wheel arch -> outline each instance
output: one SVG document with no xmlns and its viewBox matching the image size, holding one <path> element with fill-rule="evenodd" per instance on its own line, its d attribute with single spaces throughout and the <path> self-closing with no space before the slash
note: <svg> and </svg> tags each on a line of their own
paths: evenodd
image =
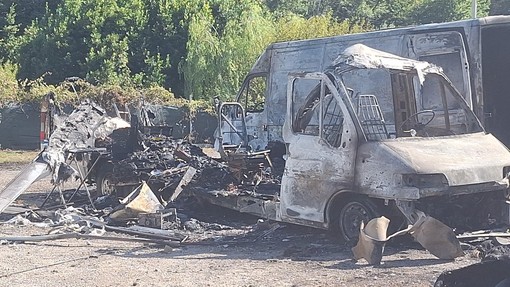
<svg viewBox="0 0 510 287">
<path fill-rule="evenodd" d="M 335 192 L 329 199 L 326 205 L 324 217 L 325 217 L 325 223 L 327 228 L 331 228 L 330 223 L 331 225 L 333 215 L 333 211 L 334 212 L 341 209 L 341 207 L 347 203 L 348 199 L 353 198 L 360 195 L 360 194 L 352 190 L 340 190 L 336 192 Z"/>
<path fill-rule="evenodd" d="M 368 196 L 369 195 L 359 193 L 353 190 L 345 189 L 347 190 L 340 190 L 336 192 L 331 196 L 326 205 L 325 212 L 324 217 L 325 215 L 325 223 L 327 228 L 331 227 L 330 225 L 332 221 L 336 212 L 340 212 L 341 208 L 351 200 L 358 199 L 363 199 L 368 200 L 372 204 L 375 209 L 381 210 L 382 199 L 373 198 Z"/>
</svg>

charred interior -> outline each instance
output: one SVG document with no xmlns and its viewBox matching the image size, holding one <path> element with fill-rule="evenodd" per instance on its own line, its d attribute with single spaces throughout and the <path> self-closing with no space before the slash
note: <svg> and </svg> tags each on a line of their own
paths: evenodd
<svg viewBox="0 0 510 287">
<path fill-rule="evenodd" d="M 487 129 L 491 131 L 494 135 L 506 145 L 509 146 L 510 142 L 510 130 L 507 125 L 510 121 L 510 113 L 507 112 L 510 106 L 510 25 L 499 25 L 497 26 L 488 26 L 482 29 L 482 60 L 483 81 L 485 124 Z"/>
<path fill-rule="evenodd" d="M 506 214 L 504 202 L 507 195 L 506 191 L 488 193 L 476 193 L 467 195 L 453 196 L 446 195 L 442 196 L 425 198 L 417 201 L 416 206 L 417 208 L 438 219 L 448 225 L 455 227 L 458 232 L 463 232 L 468 230 L 487 229 L 500 227 L 506 223 L 500 221 Z"/>
</svg>

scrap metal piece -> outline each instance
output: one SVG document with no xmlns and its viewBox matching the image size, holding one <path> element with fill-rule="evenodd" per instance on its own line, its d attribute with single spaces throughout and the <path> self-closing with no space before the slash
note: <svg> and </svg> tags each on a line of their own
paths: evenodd
<svg viewBox="0 0 510 287">
<path fill-rule="evenodd" d="M 470 239 L 486 237 L 495 237 L 497 238 L 510 237 L 510 233 L 508 232 L 487 232 L 483 231 L 481 232 L 473 232 L 461 234 L 457 236 L 457 239 Z"/>
<path fill-rule="evenodd" d="M 184 241 L 188 236 L 178 231 L 170 230 L 164 230 L 139 226 L 121 227 L 115 226 L 105 225 L 105 229 L 108 231 L 113 231 L 118 232 L 150 238 L 177 241 Z"/>
<path fill-rule="evenodd" d="M 153 213 L 140 213 L 138 216 L 138 225 L 142 226 L 161 229 L 165 229 L 163 224 L 166 222 L 175 222 L 177 218 L 176 208 L 169 208 Z"/>
<path fill-rule="evenodd" d="M 369 221 L 365 227 L 362 221 L 360 228 L 359 240 L 356 246 L 352 248 L 353 255 L 356 261 L 362 258 L 366 260 L 369 264 L 374 265 L 379 265 L 381 261 L 385 243 L 387 242 L 387 229 L 389 225 L 390 220 L 383 216 L 384 217 L 375 218 Z"/>
<path fill-rule="evenodd" d="M 385 244 L 392 238 L 409 232 L 414 238 L 418 242 L 433 255 L 441 259 L 452 259 L 464 255 L 459 242 L 451 228 L 437 220 L 427 215 L 420 211 L 416 211 L 418 218 L 415 224 L 408 227 L 387 237 L 387 230 L 390 220 L 383 216 L 369 221 L 365 227 L 363 223 L 361 225 L 359 239 L 357 245 L 352 250 L 355 260 L 364 259 L 371 265 L 379 265 L 382 259 Z"/>
<path fill-rule="evenodd" d="M 142 184 L 134 190 L 134 191 L 120 202 L 125 205 L 123 209 L 116 211 L 110 215 L 110 218 L 118 220 L 124 219 L 137 218 L 138 214 L 143 213 L 154 213 L 160 210 L 165 209 L 158 199 L 146 183 L 147 182 L 142 182 Z"/>
<path fill-rule="evenodd" d="M 38 158 L 28 165 L 13 179 L 6 185 L 0 193 L 0 214 L 29 187 L 33 183 L 39 179 L 46 176 L 50 174 L 50 170 L 48 164 L 39 160 L 39 155 Z"/>
<path fill-rule="evenodd" d="M 510 238 L 506 237 L 495 237 L 495 241 L 499 243 L 498 244 L 505 246 L 510 245 Z"/>
<path fill-rule="evenodd" d="M 196 169 L 190 166 L 188 168 L 171 197 L 170 200 L 172 202 L 176 200 L 183 190 L 184 187 L 191 182 L 192 178 L 193 178 L 197 171 Z"/>
<path fill-rule="evenodd" d="M 438 220 L 424 214 L 423 212 L 417 211 L 420 217 L 418 220 L 409 231 L 416 241 L 418 242 L 433 255 L 441 259 L 452 259 L 464 255 L 460 243 L 452 229 Z"/>
<path fill-rule="evenodd" d="M 27 236 L 4 236 L 0 237 L 0 241 L 17 242 L 42 242 L 52 240 L 58 240 L 75 238 L 76 239 L 84 239 L 88 240 L 93 239 L 115 241 L 130 242 L 153 243 L 162 245 L 166 245 L 174 247 L 180 247 L 180 242 L 170 239 L 156 239 L 134 238 L 119 237 L 109 236 L 102 236 L 90 234 L 72 233 L 65 233 L 63 234 L 35 235 Z"/>
<path fill-rule="evenodd" d="M 411 225 L 406 228 L 395 233 L 387 237 L 387 231 L 390 221 L 387 217 L 381 216 L 381 217 L 370 220 L 365 228 L 363 223 L 361 223 L 360 230 L 359 240 L 356 246 L 352 250 L 354 255 L 354 259 L 357 260 L 364 258 L 370 265 L 379 265 L 382 259 L 382 255 L 384 250 L 384 246 L 391 238 L 408 233 L 412 227 Z"/>
</svg>

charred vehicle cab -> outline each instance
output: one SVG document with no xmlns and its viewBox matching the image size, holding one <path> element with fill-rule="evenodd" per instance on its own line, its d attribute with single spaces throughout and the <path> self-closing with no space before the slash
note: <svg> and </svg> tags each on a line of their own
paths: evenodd
<svg viewBox="0 0 510 287">
<path fill-rule="evenodd" d="M 494 136 L 485 133 L 479 121 L 456 88 L 437 66 L 392 55 L 358 44 L 348 48 L 335 61 L 329 72 L 322 74 L 292 75 L 289 84 L 287 117 L 283 130 L 283 137 L 288 148 L 286 170 L 282 182 L 282 217 L 295 213 L 302 220 L 320 220 L 320 213 L 309 213 L 310 203 L 320 195 L 324 195 L 324 202 L 314 206 L 317 211 L 327 207 L 327 201 L 340 202 L 340 215 L 330 209 L 328 222 L 336 222 L 345 237 L 349 238 L 358 231 L 359 222 L 384 211 L 381 203 L 368 198 L 375 198 L 385 201 L 382 205 L 391 206 L 392 202 L 412 223 L 413 211 L 416 207 L 455 226 L 485 226 L 505 218 L 504 200 L 508 186 L 505 171 L 510 162 L 510 153 Z M 483 224 L 467 217 L 475 214 L 478 221 L 482 218 Z M 499 201 L 499 210 L 492 204 Z"/>
<path fill-rule="evenodd" d="M 491 134 L 485 132 L 480 122 L 468 105 L 464 97 L 438 66 L 426 62 L 409 59 L 373 49 L 359 43 L 345 49 L 323 72 L 289 73 L 287 86 L 286 107 L 281 134 L 284 152 L 269 157 L 285 159 L 280 188 L 274 194 L 261 196 L 255 192 L 231 194 L 208 192 L 210 202 L 284 222 L 338 230 L 346 240 L 356 239 L 360 224 L 381 215 L 414 224 L 417 219 L 417 212 L 422 211 L 441 220 L 452 227 L 471 228 L 487 227 L 496 224 L 508 224 L 508 173 L 510 165 L 510 151 Z M 217 146 L 227 160 L 256 153 L 259 140 L 248 135 L 244 108 L 238 103 L 223 103 L 219 106 L 220 128 L 217 132 Z"/>
</svg>

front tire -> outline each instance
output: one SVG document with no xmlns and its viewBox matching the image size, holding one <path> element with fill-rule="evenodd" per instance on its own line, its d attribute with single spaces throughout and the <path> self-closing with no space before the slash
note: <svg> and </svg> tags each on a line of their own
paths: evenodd
<svg viewBox="0 0 510 287">
<path fill-rule="evenodd" d="M 349 200 L 346 204 L 342 206 L 339 213 L 338 213 L 335 226 L 338 230 L 341 236 L 345 241 L 350 242 L 356 242 L 359 237 L 361 222 L 362 222 L 366 225 L 370 220 L 380 215 L 378 211 L 376 206 L 367 198 L 365 199 L 359 198 Z"/>
</svg>

